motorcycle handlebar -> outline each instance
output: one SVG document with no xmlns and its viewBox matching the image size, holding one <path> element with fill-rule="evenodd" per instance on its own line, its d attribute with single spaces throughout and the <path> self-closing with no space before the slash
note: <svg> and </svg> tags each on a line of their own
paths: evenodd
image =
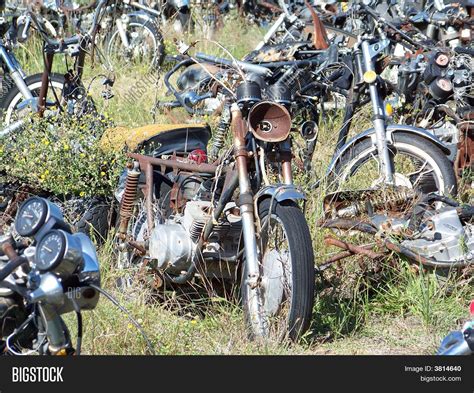
<svg viewBox="0 0 474 393">
<path fill-rule="evenodd" d="M 242 61 L 234 61 L 198 52 L 196 55 L 196 58 L 202 61 L 213 63 L 219 65 L 223 65 L 229 67 L 239 66 L 243 70 L 247 72 L 253 73 L 264 76 L 270 76 L 272 73 L 272 71 L 266 67 L 259 65 Z"/>
<path fill-rule="evenodd" d="M 28 262 L 28 260 L 23 256 L 19 256 L 9 261 L 0 271 L 0 282 L 4 280 L 19 267 L 23 264 Z"/>
</svg>

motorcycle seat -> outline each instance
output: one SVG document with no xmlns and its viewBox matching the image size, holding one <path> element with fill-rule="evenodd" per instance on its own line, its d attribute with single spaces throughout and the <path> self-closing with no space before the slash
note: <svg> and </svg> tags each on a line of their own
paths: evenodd
<svg viewBox="0 0 474 393">
<path fill-rule="evenodd" d="M 211 135 L 210 127 L 206 124 L 152 124 L 136 128 L 117 127 L 106 130 L 101 139 L 101 147 L 107 149 L 122 150 L 124 149 L 129 152 L 140 152 L 157 157 L 163 155 L 177 153 L 177 154 L 188 153 L 196 149 L 207 150 L 207 145 Z"/>
</svg>

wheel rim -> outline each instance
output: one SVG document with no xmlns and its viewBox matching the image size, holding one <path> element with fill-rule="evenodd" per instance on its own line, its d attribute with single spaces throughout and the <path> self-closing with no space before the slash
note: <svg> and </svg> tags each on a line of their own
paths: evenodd
<svg viewBox="0 0 474 393">
<path fill-rule="evenodd" d="M 259 313 L 250 317 L 253 326 L 253 331 L 264 338 L 271 340 L 281 340 L 287 337 L 291 329 L 290 320 L 292 307 L 293 291 L 292 269 L 291 252 L 286 231 L 282 222 L 278 217 L 272 214 L 270 218 L 265 218 L 262 223 L 262 237 L 260 243 L 260 250 L 263 250 L 261 262 L 261 281 L 258 289 L 253 290 L 246 286 L 248 293 L 249 305 L 257 303 L 259 307 L 250 307 L 250 312 Z"/>
<path fill-rule="evenodd" d="M 18 114 L 17 107 L 24 99 L 23 95 L 19 92 L 13 99 L 10 103 L 6 111 L 4 122 L 7 125 L 11 124 L 13 120 L 14 121 L 20 119 L 32 110 L 28 108 L 26 108 L 19 113 Z M 55 92 L 59 99 L 62 97 L 62 92 L 64 85 L 61 83 L 56 81 L 52 81 L 49 87 L 48 95 L 47 100 L 47 105 L 52 105 L 54 101 L 48 99 L 50 97 L 55 99 L 55 94 L 50 92 L 52 86 L 55 90 Z M 34 97 L 38 97 L 41 86 L 41 81 L 39 81 L 28 85 L 29 90 L 32 92 Z"/>
<path fill-rule="evenodd" d="M 107 47 L 108 58 L 119 61 L 124 58 L 133 60 L 135 62 L 145 62 L 150 64 L 150 66 L 154 66 L 157 61 L 158 44 L 154 35 L 144 24 L 130 23 L 128 26 L 126 33 L 129 41 L 130 49 L 126 50 L 123 45 L 120 37 L 118 31 L 115 31 L 111 38 Z"/>
<path fill-rule="evenodd" d="M 415 146 L 406 143 L 396 142 L 390 148 L 394 166 L 394 178 L 396 185 L 418 189 L 426 193 L 433 192 L 444 193 L 446 186 L 441 170 L 434 159 L 425 151 Z M 381 184 L 379 177 L 379 167 L 378 156 L 376 146 L 366 150 L 355 157 L 345 166 L 337 181 L 339 189 L 356 189 L 373 188 Z"/>
</svg>

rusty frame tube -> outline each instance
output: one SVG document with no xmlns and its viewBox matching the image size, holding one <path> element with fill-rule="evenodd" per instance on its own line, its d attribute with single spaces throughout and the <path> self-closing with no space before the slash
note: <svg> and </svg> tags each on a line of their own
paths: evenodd
<svg viewBox="0 0 474 393">
<path fill-rule="evenodd" d="M 41 85 L 39 94 L 38 109 L 38 113 L 40 117 L 43 117 L 44 112 L 46 108 L 46 99 L 48 91 L 49 85 L 49 79 L 52 69 L 53 62 L 54 58 L 54 53 L 46 53 L 45 60 L 44 68 L 41 79 Z"/>
<path fill-rule="evenodd" d="M 342 241 L 329 236 L 324 239 L 324 242 L 328 245 L 332 245 L 346 250 L 351 252 L 355 254 L 360 254 L 365 255 L 373 259 L 381 258 L 384 254 L 377 253 L 371 250 Z"/>
<path fill-rule="evenodd" d="M 157 158 L 136 153 L 129 153 L 128 156 L 133 159 L 137 160 L 140 164 L 140 166 L 145 168 L 147 163 L 153 166 L 163 166 L 174 169 L 178 169 L 190 172 L 198 173 L 215 174 L 219 165 L 209 164 L 193 164 L 182 162 L 175 160 L 169 160 Z M 225 172 L 226 168 L 222 171 Z"/>
<path fill-rule="evenodd" d="M 147 212 L 147 227 L 150 234 L 154 226 L 153 213 L 153 199 L 154 185 L 153 172 L 155 166 L 161 166 L 173 169 L 177 169 L 189 172 L 198 173 L 215 174 L 219 165 L 215 164 L 193 164 L 182 162 L 175 160 L 166 160 L 136 153 L 129 153 L 127 156 L 139 162 L 140 168 L 145 174 L 146 179 L 144 188 L 146 212 Z M 224 168 L 222 172 L 226 173 L 226 168 Z"/>
</svg>

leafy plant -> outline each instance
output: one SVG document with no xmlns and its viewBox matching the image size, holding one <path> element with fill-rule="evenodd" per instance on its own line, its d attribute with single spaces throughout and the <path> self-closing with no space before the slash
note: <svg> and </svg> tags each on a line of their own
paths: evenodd
<svg viewBox="0 0 474 393">
<path fill-rule="evenodd" d="M 111 150 L 102 148 L 101 138 L 106 128 L 112 125 L 106 117 L 99 117 L 95 115 L 85 115 L 80 118 L 66 116 L 40 119 L 35 117 L 23 131 L 12 134 L 1 142 L 0 149 L 0 170 L 7 175 L 26 183 L 33 187 L 59 195 L 93 196 L 110 195 L 115 186 L 118 175 L 123 168 L 126 157 L 121 151 Z"/>
</svg>

